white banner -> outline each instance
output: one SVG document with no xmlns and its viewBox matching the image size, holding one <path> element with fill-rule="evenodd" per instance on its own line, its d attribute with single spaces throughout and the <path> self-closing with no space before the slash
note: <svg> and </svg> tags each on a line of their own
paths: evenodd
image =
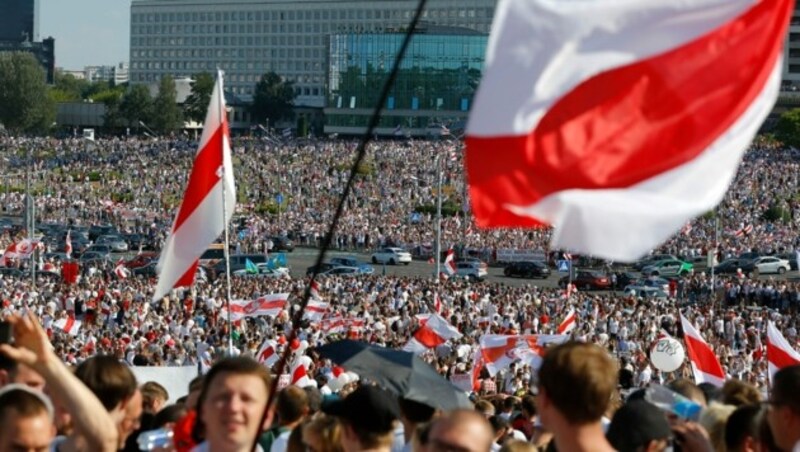
<svg viewBox="0 0 800 452">
<path fill-rule="evenodd" d="M 189 382 L 199 375 L 197 366 L 165 367 L 134 366 L 130 368 L 135 376 L 139 386 L 149 381 L 157 382 L 167 390 L 169 397 L 167 404 L 175 403 L 176 400 L 188 394 Z"/>
<path fill-rule="evenodd" d="M 472 378 L 472 374 L 451 374 L 450 379 L 451 383 L 458 388 L 466 392 L 471 392 L 473 389 Z"/>
<path fill-rule="evenodd" d="M 546 254 L 542 251 L 519 249 L 497 249 L 496 254 L 496 262 L 508 262 L 531 261 L 546 261 Z"/>
</svg>

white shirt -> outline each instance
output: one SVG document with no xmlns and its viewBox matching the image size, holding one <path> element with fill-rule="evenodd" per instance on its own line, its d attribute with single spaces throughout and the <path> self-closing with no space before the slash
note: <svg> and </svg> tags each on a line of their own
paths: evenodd
<svg viewBox="0 0 800 452">
<path fill-rule="evenodd" d="M 271 447 L 270 452 L 285 452 L 288 445 L 288 441 L 292 431 L 288 430 L 281 433 L 272 443 Z"/>
</svg>

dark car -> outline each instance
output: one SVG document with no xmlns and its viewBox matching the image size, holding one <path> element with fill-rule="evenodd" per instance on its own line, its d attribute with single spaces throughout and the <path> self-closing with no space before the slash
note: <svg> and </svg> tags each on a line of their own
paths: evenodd
<svg viewBox="0 0 800 452">
<path fill-rule="evenodd" d="M 551 274 L 550 269 L 546 266 L 544 262 L 532 261 L 522 261 L 520 262 L 513 262 L 506 266 L 504 270 L 505 276 L 512 277 L 535 278 L 548 278 Z"/>
<path fill-rule="evenodd" d="M 578 271 L 572 282 L 578 290 L 607 290 L 611 289 L 611 280 L 604 273 L 593 271 L 581 270 L 583 271 Z M 559 280 L 559 286 L 565 288 L 569 280 L 569 277 L 564 277 Z"/>
<path fill-rule="evenodd" d="M 317 272 L 317 274 L 321 274 L 337 266 L 330 263 L 322 263 L 319 268 Z M 307 268 L 306 273 L 307 276 L 311 276 L 314 272 L 316 266 L 312 266 Z"/>
<path fill-rule="evenodd" d="M 150 277 L 154 277 L 157 275 L 157 271 L 156 267 L 158 262 L 150 262 L 149 264 L 131 269 L 133 275 L 139 276 Z"/>
<path fill-rule="evenodd" d="M 784 253 L 777 256 L 779 258 L 787 260 L 789 262 L 791 270 L 794 271 L 798 270 L 798 259 L 796 254 L 794 253 Z"/>
<path fill-rule="evenodd" d="M 735 258 L 731 258 L 725 260 L 713 268 L 716 274 L 734 274 L 740 269 L 742 265 L 752 262 L 745 259 Z"/>
<path fill-rule="evenodd" d="M 117 235 L 119 234 L 116 228 L 112 225 L 106 225 L 92 225 L 89 229 L 88 234 L 90 240 L 94 241 L 99 237 L 105 235 Z"/>
<path fill-rule="evenodd" d="M 293 252 L 295 247 L 293 243 L 289 238 L 280 236 L 269 237 L 273 244 L 272 251 L 284 251 Z"/>
<path fill-rule="evenodd" d="M 620 290 L 627 286 L 632 284 L 640 279 L 641 275 L 637 273 L 631 272 L 615 272 L 616 278 L 616 284 L 614 288 Z"/>
</svg>

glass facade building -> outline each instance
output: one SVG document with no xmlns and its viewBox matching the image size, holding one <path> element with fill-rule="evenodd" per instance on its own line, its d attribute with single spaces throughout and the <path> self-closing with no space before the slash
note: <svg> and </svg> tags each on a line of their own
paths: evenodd
<svg viewBox="0 0 800 452">
<path fill-rule="evenodd" d="M 38 40 L 38 28 L 37 24 L 38 8 L 38 0 L 2 0 L 0 3 L 0 32 L 0 41 L 13 42 L 21 42 L 25 41 L 32 42 Z"/>
<path fill-rule="evenodd" d="M 438 133 L 443 125 L 451 129 L 462 129 L 481 76 L 488 35 L 467 29 L 446 27 L 430 27 L 413 36 L 385 105 L 377 133 L 381 135 L 426 135 Z M 329 88 L 325 112 L 325 133 L 357 134 L 364 131 L 405 36 L 400 32 L 372 34 L 335 34 L 330 37 L 328 84 Z"/>
</svg>

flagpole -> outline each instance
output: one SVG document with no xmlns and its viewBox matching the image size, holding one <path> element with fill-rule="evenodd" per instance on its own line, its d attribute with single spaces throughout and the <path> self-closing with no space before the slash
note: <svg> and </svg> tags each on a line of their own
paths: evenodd
<svg viewBox="0 0 800 452">
<path fill-rule="evenodd" d="M 442 216 L 441 210 L 442 204 L 442 198 L 441 194 L 442 188 L 442 173 L 440 165 L 441 161 L 441 156 L 437 155 L 435 164 L 437 171 L 437 217 L 436 221 L 437 225 L 436 236 L 436 268 L 437 290 L 441 280 L 441 238 Z"/>
<path fill-rule="evenodd" d="M 225 133 L 221 133 L 221 138 L 222 142 L 221 151 L 223 155 L 222 198 L 222 204 L 224 228 L 224 255 L 226 271 L 226 299 L 227 313 L 228 335 L 228 355 L 233 357 L 233 342 L 231 308 L 231 283 L 230 264 L 229 241 L 229 227 L 227 217 L 226 188 L 226 180 L 225 173 L 226 169 L 225 154 Z M 220 121 L 224 124 L 226 120 L 226 112 L 222 107 L 224 100 L 224 95 L 222 79 L 222 71 L 218 69 L 217 77 L 219 78 L 220 100 L 217 105 Z"/>
</svg>

